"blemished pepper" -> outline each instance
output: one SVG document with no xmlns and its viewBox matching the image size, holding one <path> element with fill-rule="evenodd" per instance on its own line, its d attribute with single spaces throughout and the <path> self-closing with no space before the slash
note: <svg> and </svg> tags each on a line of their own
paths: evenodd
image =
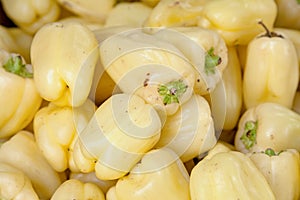
<svg viewBox="0 0 300 200">
<path fill-rule="evenodd" d="M 251 153 L 250 158 L 258 168 L 263 174 L 267 180 L 277 200 L 295 200 L 299 199 L 300 193 L 300 159 L 299 152 L 294 149 L 289 149 L 276 152 L 272 148 L 268 148 L 263 151 Z"/>
<path fill-rule="evenodd" d="M 195 81 L 195 70 L 191 63 L 187 61 L 180 48 L 170 41 L 161 36 L 161 32 L 171 33 L 171 37 L 180 35 L 179 33 L 169 30 L 164 29 L 158 32 L 150 33 L 141 29 L 124 29 L 113 34 L 108 31 L 101 31 L 97 33 L 98 38 L 102 35 L 110 35 L 100 44 L 100 56 L 103 67 L 122 92 L 129 94 L 135 94 L 141 97 L 148 103 L 153 104 L 160 114 L 163 122 L 164 116 L 174 114 L 180 105 L 185 102 L 191 97 Z M 176 41 L 187 48 L 185 41 Z M 203 56 L 205 51 L 200 51 L 198 55 Z"/>
<path fill-rule="evenodd" d="M 275 151 L 280 151 L 284 149 L 295 149 L 300 150 L 300 115 L 297 113 L 279 104 L 270 102 L 268 103 L 263 103 L 249 109 L 244 112 L 239 121 L 238 128 L 235 137 L 234 143 L 237 150 L 245 153 L 263 151 L 267 148 L 271 148 Z"/>
</svg>

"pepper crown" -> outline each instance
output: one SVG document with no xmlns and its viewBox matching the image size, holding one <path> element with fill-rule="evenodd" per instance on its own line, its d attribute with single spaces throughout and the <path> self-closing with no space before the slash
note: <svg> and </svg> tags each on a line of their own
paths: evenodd
<svg viewBox="0 0 300 200">
<path fill-rule="evenodd" d="M 272 156 L 277 156 L 284 151 L 281 151 L 277 153 L 271 148 L 267 148 L 263 153 L 264 153 L 271 157 Z"/>
<path fill-rule="evenodd" d="M 158 87 L 158 92 L 161 96 L 163 99 L 164 106 L 165 105 L 173 103 L 179 103 L 179 99 L 186 91 L 187 87 L 182 80 L 175 80 L 177 81 L 172 81 L 166 84 L 163 84 Z"/>
<path fill-rule="evenodd" d="M 8 59 L 8 60 L 3 66 L 3 67 L 6 71 L 20 76 L 24 78 L 31 78 L 33 77 L 33 73 L 29 72 L 22 60 L 21 56 L 12 56 L 12 57 Z"/>
<path fill-rule="evenodd" d="M 250 149 L 256 142 L 257 130 L 257 122 L 253 121 L 247 121 L 245 124 L 243 135 L 240 138 L 240 139 L 243 143 L 246 148 L 246 149 Z"/>
<path fill-rule="evenodd" d="M 260 37 L 270 37 L 268 38 L 277 37 L 284 38 L 283 36 L 275 32 L 269 30 L 265 24 L 261 21 L 259 21 L 258 24 L 259 24 L 265 29 L 266 33 Z"/>
<path fill-rule="evenodd" d="M 214 49 L 212 46 L 207 52 L 205 58 L 205 72 L 207 75 L 211 74 L 215 74 L 215 67 L 220 64 L 222 60 L 221 61 L 221 57 L 218 57 L 220 56 L 214 54 Z"/>
</svg>

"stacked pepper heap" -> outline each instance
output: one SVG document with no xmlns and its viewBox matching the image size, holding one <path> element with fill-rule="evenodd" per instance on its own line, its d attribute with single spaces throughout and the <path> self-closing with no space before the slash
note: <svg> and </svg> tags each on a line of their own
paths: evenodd
<svg viewBox="0 0 300 200">
<path fill-rule="evenodd" d="M 72 199 L 142 200 L 147 199 L 199 200 L 239 199 L 300 200 L 300 103 L 299 80 L 300 52 L 300 2 L 296 0 L 243 0 L 117 0 L 2 0 L 3 11 L 15 26 L 11 27 L 0 26 L 0 102 L 2 106 L 0 110 L 0 199 L 10 200 L 31 199 L 53 200 Z"/>
</svg>

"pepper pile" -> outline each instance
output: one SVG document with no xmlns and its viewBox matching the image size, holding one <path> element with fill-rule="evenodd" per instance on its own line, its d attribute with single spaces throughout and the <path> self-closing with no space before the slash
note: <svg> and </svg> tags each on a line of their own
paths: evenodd
<svg viewBox="0 0 300 200">
<path fill-rule="evenodd" d="M 145 199 L 200 200 L 239 199 L 300 200 L 300 93 L 299 89 L 300 49 L 300 2 L 296 0 L 131 0 L 0 0 L 5 14 L 16 25 L 12 27 L 0 26 L 0 102 L 2 106 L 0 110 L 0 199 L 9 200 L 37 199 L 66 200 L 72 199 L 81 200 L 140 200 Z"/>
</svg>

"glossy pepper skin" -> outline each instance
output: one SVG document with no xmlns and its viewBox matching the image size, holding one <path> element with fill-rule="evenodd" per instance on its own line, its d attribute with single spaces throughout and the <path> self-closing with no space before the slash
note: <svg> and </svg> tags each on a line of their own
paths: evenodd
<svg viewBox="0 0 300 200">
<path fill-rule="evenodd" d="M 178 32 L 173 39 L 171 34 L 166 31 L 161 34 L 156 34 L 168 41 L 169 41 L 179 49 L 189 61 L 193 64 L 195 71 L 196 80 L 193 88 L 195 93 L 202 95 L 210 94 L 216 87 L 216 86 L 222 79 L 222 75 L 227 66 L 228 62 L 228 48 L 224 40 L 221 35 L 217 32 L 213 30 L 208 29 L 199 27 L 174 27 L 167 29 Z M 180 37 L 185 37 L 189 46 L 185 49 L 184 45 L 180 44 Z M 202 51 L 205 51 L 203 56 Z M 191 48 L 195 50 L 191 51 Z"/>
<path fill-rule="evenodd" d="M 174 114 L 167 117 L 166 121 L 163 126 L 161 132 L 161 136 L 158 142 L 154 147 L 157 148 L 167 147 L 173 150 L 180 158 L 182 162 L 186 162 L 192 159 L 209 150 L 216 144 L 217 140 L 215 134 L 214 123 L 209 105 L 205 98 L 199 95 L 194 94 L 187 102 L 183 104 L 179 110 Z"/>
<path fill-rule="evenodd" d="M 144 26 L 149 27 L 168 27 L 193 26 L 197 25 L 197 20 L 203 9 L 203 4 L 208 0 L 176 0 L 178 1 L 170 0 L 160 0 L 156 6 L 154 7 L 146 21 L 145 20 Z"/>
<path fill-rule="evenodd" d="M 256 152 L 249 154 L 250 158 L 266 178 L 277 200 L 298 200 L 300 195 L 300 159 L 299 152 L 294 149 L 289 149 L 277 152 L 270 148 L 268 148 L 261 152 Z"/>
<path fill-rule="evenodd" d="M 30 180 L 36 192 L 40 199 L 49 199 L 53 194 L 56 189 L 62 182 L 62 177 L 52 168 L 44 157 L 37 145 L 35 141 L 32 133 L 27 131 L 20 131 L 12 137 L 7 141 L 1 145 L 0 150 L 0 161 L 8 164 L 23 172 Z"/>
<path fill-rule="evenodd" d="M 0 199 L 20 200 L 24 199 L 39 200 L 39 198 L 35 191 L 33 187 L 30 179 L 20 170 L 8 164 L 1 162 L 0 163 L 0 189 L 1 187 L 0 195 Z"/>
<path fill-rule="evenodd" d="M 130 172 L 129 174 L 117 181 L 116 185 L 110 188 L 106 196 L 107 200 L 138 200 L 151 199 L 164 200 L 168 199 L 179 200 L 190 200 L 189 187 L 189 176 L 182 162 L 176 154 L 171 150 L 167 148 L 159 148 L 148 152 L 142 157 L 141 162 L 136 165 Z"/>
<path fill-rule="evenodd" d="M 262 1 L 258 0 L 210 0 L 204 4 L 202 12 L 199 16 L 198 26 L 210 29 L 215 30 L 220 33 L 226 42 L 226 44 L 230 46 L 235 45 L 247 45 L 255 36 L 263 31 L 262 27 L 257 26 L 257 22 L 262 20 L 268 28 L 272 29 L 277 13 L 277 8 L 276 3 L 272 0 L 266 0 Z"/>
<path fill-rule="evenodd" d="M 186 60 L 186 58 L 179 47 L 161 36 L 165 31 L 173 36 L 179 36 L 179 33 L 169 30 L 163 29 L 153 33 L 142 29 L 125 29 L 112 34 L 105 30 L 97 34 L 98 38 L 106 34 L 110 35 L 101 44 L 99 48 L 100 57 L 105 70 L 122 92 L 129 94 L 135 94 L 141 97 L 148 103 L 154 105 L 157 110 L 160 114 L 162 119 L 167 115 L 174 114 L 180 105 L 188 100 L 192 94 L 195 81 L 195 71 L 191 63 Z M 187 48 L 190 43 L 186 44 L 185 41 L 176 39 L 181 46 Z M 204 51 L 197 52 L 200 57 L 204 56 Z"/>
<path fill-rule="evenodd" d="M 31 58 L 33 69 L 35 74 L 34 81 L 40 94 L 45 100 L 50 101 L 60 106 L 81 106 L 86 100 L 90 91 L 95 67 L 99 56 L 97 51 L 98 43 L 92 31 L 84 25 L 78 22 L 54 22 L 43 26 L 34 36 L 31 46 Z"/>
<path fill-rule="evenodd" d="M 293 29 L 300 29 L 300 2 L 297 0 L 275 0 L 276 3 L 278 8 L 278 14 L 275 22 L 275 26 L 277 27 L 281 27 Z"/>
<path fill-rule="evenodd" d="M 59 186 L 51 198 L 51 200 L 59 200 L 76 199 L 81 200 L 79 199 L 86 200 L 84 199 L 93 200 L 105 200 L 105 197 L 103 192 L 96 184 L 87 182 L 86 183 L 75 179 L 68 179 Z"/>
<path fill-rule="evenodd" d="M 240 119 L 237 130 L 234 143 L 237 150 L 245 153 L 252 152 L 256 152 L 263 151 L 267 148 L 271 148 L 275 151 L 278 152 L 285 149 L 295 149 L 300 150 L 300 115 L 297 113 L 279 104 L 273 103 L 262 103 L 255 107 L 251 108 L 244 112 Z"/>
<path fill-rule="evenodd" d="M 3 50 L 0 50 L 0 93 L 3 94 L 0 99 L 0 103 L 4 106 L 0 109 L 0 138 L 7 138 L 15 134 L 19 131 L 27 126 L 33 119 L 35 114 L 41 105 L 42 99 L 40 95 L 32 78 L 33 74 L 31 71 L 31 65 L 25 63 L 24 59 L 19 54 L 9 53 Z"/>
<path fill-rule="evenodd" d="M 292 107 L 293 100 L 299 81 L 299 70 L 297 53 L 294 45 L 291 40 L 281 35 L 274 32 L 270 32 L 266 27 L 266 33 L 255 38 L 249 43 L 247 50 L 247 56 L 243 78 L 243 90 L 245 107 L 248 108 L 252 107 L 264 102 L 271 102 L 278 103 L 288 108 Z M 263 23 L 259 23 L 265 27 Z"/>
<path fill-rule="evenodd" d="M 274 31 L 278 33 L 291 40 L 293 43 L 296 49 L 297 54 L 298 58 L 299 69 L 300 71 L 300 30 L 295 29 L 281 28 L 276 28 L 278 27 L 274 28 Z"/>
<path fill-rule="evenodd" d="M 225 149 L 218 152 L 209 157 L 202 159 L 192 170 L 190 177 L 190 192 L 192 200 L 207 199 L 213 200 L 230 199 L 264 199 L 275 200 L 274 195 L 264 176 L 257 168 L 250 158 L 241 152 L 229 150 L 225 148 Z"/>
<path fill-rule="evenodd" d="M 74 164 L 73 157 L 73 147 L 79 133 L 83 130 L 94 113 L 96 108 L 93 102 L 88 99 L 84 104 L 79 107 L 74 108 L 67 106 L 61 107 L 54 104 L 50 102 L 48 105 L 40 109 L 36 114 L 33 121 L 34 125 L 34 135 L 36 142 L 38 146 L 41 150 L 44 156 L 52 167 L 58 172 L 63 172 L 68 169 L 72 171 L 78 170 Z"/>
<path fill-rule="evenodd" d="M 143 154 L 150 150 L 156 144 L 159 139 L 161 130 L 161 122 L 158 114 L 152 105 L 148 104 L 140 97 L 136 95 L 131 95 L 122 93 L 124 94 L 115 94 L 98 107 L 88 124 L 80 134 L 74 146 L 74 161 L 78 168 L 82 172 L 88 172 L 95 171 L 97 178 L 104 180 L 114 180 L 125 176 L 141 158 Z"/>
<path fill-rule="evenodd" d="M 60 13 L 60 8 L 58 4 L 55 0 L 45 0 L 41 1 L 29 0 L 3 0 L 2 2 L 3 8 L 8 17 L 20 28 L 28 33 L 33 35 L 40 28 L 47 23 L 56 21 L 59 17 Z"/>
</svg>

